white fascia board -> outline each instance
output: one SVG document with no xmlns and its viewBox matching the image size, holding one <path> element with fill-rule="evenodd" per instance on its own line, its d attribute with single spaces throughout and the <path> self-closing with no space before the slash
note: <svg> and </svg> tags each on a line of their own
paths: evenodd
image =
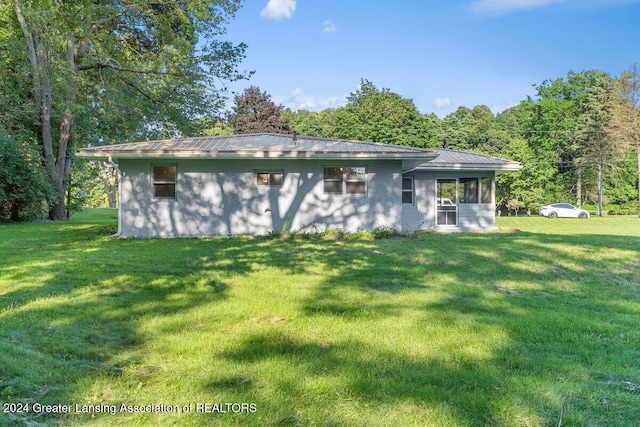
<svg viewBox="0 0 640 427">
<path fill-rule="evenodd" d="M 464 164 L 457 163 L 453 164 L 427 164 L 429 165 L 422 164 L 415 169 L 422 171 L 449 171 L 453 170 L 476 171 L 516 171 L 521 169 L 523 166 L 517 163 L 503 164 L 500 165 L 496 164 Z"/>
<path fill-rule="evenodd" d="M 110 157 L 114 159 L 203 159 L 207 158 L 226 159 L 335 159 L 394 160 L 413 160 L 420 164 L 433 159 L 437 155 L 422 154 L 424 155 L 416 155 L 413 153 L 385 153 L 381 154 L 373 153 L 340 153 L 276 152 L 255 151 L 247 152 L 236 152 L 232 153 L 226 152 L 221 153 L 217 152 L 148 152 L 79 152 L 76 157 L 91 160 L 102 160 Z"/>
</svg>

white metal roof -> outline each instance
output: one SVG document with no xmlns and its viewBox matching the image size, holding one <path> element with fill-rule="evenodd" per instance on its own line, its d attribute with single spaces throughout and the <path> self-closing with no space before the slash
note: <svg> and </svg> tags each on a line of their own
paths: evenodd
<svg viewBox="0 0 640 427">
<path fill-rule="evenodd" d="M 78 157 L 88 159 L 183 158 L 286 158 L 309 159 L 317 158 L 332 159 L 397 159 L 403 161 L 403 169 L 414 168 L 418 170 L 481 170 L 514 171 L 522 167 L 518 162 L 467 152 L 445 149 L 427 149 L 370 142 L 280 134 L 259 133 L 222 136 L 185 138 L 148 141 L 82 148 L 78 153 Z"/>
<path fill-rule="evenodd" d="M 186 158 L 220 157 L 225 158 L 364 158 L 387 159 L 413 159 L 425 161 L 432 159 L 437 155 L 435 150 L 368 142 L 277 134 L 260 133 L 224 136 L 186 138 L 149 141 L 83 148 L 79 150 L 78 157 L 89 159 L 124 158 L 165 158 L 169 157 Z"/>
<path fill-rule="evenodd" d="M 490 156 L 467 152 L 448 149 L 437 149 L 438 156 L 435 158 L 419 165 L 415 170 L 471 170 L 482 171 L 486 170 L 505 171 L 516 171 L 522 168 L 521 164 L 517 162 L 500 158 Z"/>
</svg>

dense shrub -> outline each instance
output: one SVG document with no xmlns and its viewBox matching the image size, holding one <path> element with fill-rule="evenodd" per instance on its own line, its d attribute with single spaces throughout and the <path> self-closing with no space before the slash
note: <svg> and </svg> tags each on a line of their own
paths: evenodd
<svg viewBox="0 0 640 427">
<path fill-rule="evenodd" d="M 639 210 L 638 207 L 638 202 L 634 201 L 632 202 L 628 202 L 617 204 L 607 204 L 603 206 L 603 212 L 607 215 L 613 216 L 618 215 L 638 215 Z M 597 206 L 593 205 L 584 205 L 583 208 L 594 214 L 597 212 Z"/>
<path fill-rule="evenodd" d="M 0 128 L 0 222 L 22 221 L 40 218 L 44 216 L 48 210 L 48 204 L 51 198 L 52 192 L 50 185 L 39 167 L 38 154 L 32 148 L 20 144 Z"/>
</svg>

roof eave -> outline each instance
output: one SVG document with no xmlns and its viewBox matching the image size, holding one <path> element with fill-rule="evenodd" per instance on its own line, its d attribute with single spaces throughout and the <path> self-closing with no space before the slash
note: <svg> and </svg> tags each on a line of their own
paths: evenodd
<svg viewBox="0 0 640 427">
<path fill-rule="evenodd" d="M 467 164 L 459 163 L 430 163 L 422 164 L 416 168 L 417 170 L 426 171 L 461 170 L 470 171 L 486 171 L 509 172 L 521 170 L 522 165 L 518 163 L 512 162 L 513 163 L 499 164 L 485 164 L 479 163 L 475 164 L 471 163 Z"/>
<path fill-rule="evenodd" d="M 100 151 L 80 150 L 77 155 L 78 158 L 90 160 L 119 159 L 211 159 L 215 158 L 224 159 L 337 159 L 406 160 L 413 160 L 423 163 L 437 158 L 437 153 L 359 153 L 303 152 L 296 151 L 280 152 L 269 151 L 243 152 L 207 152 L 189 151 L 169 152 L 165 151 L 147 152 L 132 152 Z"/>
</svg>

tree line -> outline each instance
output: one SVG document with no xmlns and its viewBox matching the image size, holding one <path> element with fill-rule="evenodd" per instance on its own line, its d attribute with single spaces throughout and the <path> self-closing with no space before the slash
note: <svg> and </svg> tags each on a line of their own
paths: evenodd
<svg viewBox="0 0 640 427">
<path fill-rule="evenodd" d="M 311 136 L 372 141 L 426 148 L 441 148 L 467 151 L 519 161 L 523 166 L 521 171 L 498 176 L 497 206 L 517 212 L 522 209 L 530 214 L 543 204 L 560 201 L 571 202 L 579 206 L 592 205 L 601 216 L 605 203 L 620 212 L 640 214 L 640 174 L 638 170 L 640 163 L 640 74 L 634 65 L 618 77 L 596 70 L 568 73 L 566 77 L 545 81 L 535 87 L 537 94 L 496 115 L 484 104 L 470 108 L 462 106 L 442 119 L 433 114 L 421 114 L 413 102 L 386 88 L 379 89 L 370 81 L 362 80 L 359 89 L 349 95 L 345 106 L 316 112 L 303 110 L 293 111 L 273 102 L 269 94 L 254 85 L 235 97 L 235 103 L 222 126 L 230 133 L 267 132 L 296 133 Z"/>
<path fill-rule="evenodd" d="M 115 204 L 116 171 L 107 164 L 74 161 L 76 148 L 156 138 L 254 132 L 295 132 L 310 136 L 353 139 L 430 148 L 449 148 L 514 159 L 523 163 L 522 171 L 498 176 L 497 205 L 514 210 L 535 210 L 540 204 L 553 201 L 572 201 L 579 205 L 595 204 L 600 213 L 606 203 L 638 212 L 640 147 L 638 111 L 640 106 L 640 78 L 635 66 L 615 77 L 600 71 L 569 72 L 566 77 L 545 81 L 536 86 L 536 95 L 497 115 L 485 106 L 461 107 L 442 119 L 433 114 L 422 114 L 411 100 L 364 79 L 343 107 L 316 112 L 285 109 L 254 85 L 235 97 L 232 110 L 225 114 L 226 83 L 250 78 L 253 72 L 240 69 L 247 46 L 222 40 L 226 23 L 235 16 L 242 0 L 197 0 L 149 2 L 145 0 L 60 2 L 55 0 L 11 0 L 0 5 L 0 221 L 17 221 L 46 217 L 57 221 L 84 204 Z"/>
</svg>

